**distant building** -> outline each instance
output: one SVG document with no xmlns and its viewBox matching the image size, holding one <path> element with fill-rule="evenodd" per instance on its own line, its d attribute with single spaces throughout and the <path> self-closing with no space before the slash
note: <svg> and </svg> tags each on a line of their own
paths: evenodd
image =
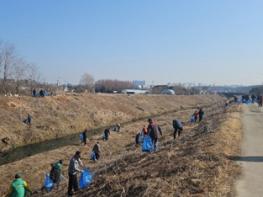
<svg viewBox="0 0 263 197">
<path fill-rule="evenodd" d="M 153 87 L 152 86 L 151 93 L 154 94 L 164 94 L 175 95 L 173 94 L 180 95 L 186 95 L 190 94 L 189 89 L 188 91 L 185 87 L 177 85 L 157 85 Z"/>
<path fill-rule="evenodd" d="M 123 92 L 121 93 L 128 94 L 146 94 L 149 92 L 147 90 L 143 90 L 133 89 L 125 89 L 121 91 Z"/>
<path fill-rule="evenodd" d="M 169 87 L 168 85 L 155 85 L 157 86 L 153 86 L 151 90 L 151 93 L 154 94 L 162 94 L 163 91 L 170 88 Z"/>
<path fill-rule="evenodd" d="M 175 91 L 172 89 L 164 89 L 161 93 L 161 94 L 174 95 L 175 95 Z"/>
</svg>

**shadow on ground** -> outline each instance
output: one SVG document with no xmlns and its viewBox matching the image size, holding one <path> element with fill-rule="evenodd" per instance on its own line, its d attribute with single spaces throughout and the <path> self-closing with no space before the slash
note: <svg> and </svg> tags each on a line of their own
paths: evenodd
<svg viewBox="0 0 263 197">
<path fill-rule="evenodd" d="M 227 158 L 234 161 L 238 161 L 251 162 L 263 162 L 263 156 L 227 156 Z"/>
</svg>

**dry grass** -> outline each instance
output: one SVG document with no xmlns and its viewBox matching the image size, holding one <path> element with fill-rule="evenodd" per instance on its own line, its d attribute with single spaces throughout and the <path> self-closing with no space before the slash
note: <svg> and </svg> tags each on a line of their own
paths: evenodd
<svg viewBox="0 0 263 197">
<path fill-rule="evenodd" d="M 124 196 L 179 196 L 231 196 L 233 183 L 236 176 L 240 171 L 240 167 L 232 161 L 228 159 L 228 156 L 239 154 L 240 149 L 241 131 L 240 114 L 237 112 L 231 112 L 223 114 L 219 112 L 213 115 L 200 125 L 185 132 L 184 136 L 178 143 L 174 143 L 168 133 L 162 141 L 163 146 L 159 152 L 152 154 L 141 154 L 138 152 L 134 152 L 110 163 L 106 169 L 97 172 L 95 180 L 88 190 L 77 196 Z M 208 132 L 204 132 L 204 127 L 208 128 Z"/>
<path fill-rule="evenodd" d="M 160 151 L 152 154 L 141 153 L 140 149 L 136 148 L 133 141 L 136 132 L 145 122 L 141 121 L 133 123 L 124 127 L 120 133 L 112 133 L 108 142 L 100 142 L 103 149 L 102 159 L 96 164 L 87 159 L 92 146 L 99 136 L 95 136 L 89 143 L 88 147 L 71 146 L 52 151 L 27 158 L 0 168 L 1 176 L 3 171 L 11 168 L 15 169 L 24 168 L 23 172 L 35 190 L 38 189 L 43 178 L 43 172 L 48 168 L 49 164 L 57 159 L 62 158 L 66 159 L 70 157 L 75 150 L 81 149 L 83 153 L 83 158 L 85 165 L 89 167 L 95 173 L 95 180 L 89 189 L 78 194 L 78 196 L 98 196 L 102 197 L 115 196 L 147 196 L 151 197 L 172 196 L 232 196 L 232 186 L 234 179 L 239 172 L 239 166 L 232 161 L 228 159 L 228 156 L 239 154 L 239 145 L 241 138 L 241 126 L 239 109 L 234 106 L 225 114 L 219 105 L 205 110 L 208 115 L 204 122 L 198 125 L 188 125 L 184 131 L 182 138 L 175 142 L 172 139 L 172 134 L 171 121 L 176 117 L 180 117 L 183 121 L 187 120 L 192 112 L 191 110 L 165 115 L 158 119 L 159 123 L 162 127 L 165 133 L 160 144 Z M 66 184 L 58 191 L 53 191 L 48 194 L 37 193 L 35 196 L 66 196 Z M 4 176 L 10 174 L 10 172 L 4 172 Z M 66 175 L 67 162 L 64 169 Z"/>
<path fill-rule="evenodd" d="M 120 133 L 112 133 L 108 142 L 100 142 L 103 150 L 102 159 L 98 163 L 94 163 L 89 160 L 89 155 L 94 144 L 101 136 L 94 136 L 89 142 L 87 146 L 79 146 L 79 144 L 72 146 L 68 146 L 26 158 L 22 160 L 5 165 L 0 166 L 0 175 L 1 173 L 0 182 L 2 183 L 0 186 L 0 196 L 6 192 L 10 181 L 12 180 L 15 172 L 20 172 L 30 184 L 33 190 L 38 190 L 43 182 L 44 173 L 48 171 L 51 163 L 59 159 L 64 159 L 65 161 L 64 174 L 67 175 L 67 170 L 68 160 L 76 150 L 81 150 L 84 162 L 93 172 L 100 172 L 112 165 L 113 161 L 117 162 L 128 155 L 134 156 L 132 155 L 138 155 L 144 157 L 140 150 L 135 148 L 134 143 L 134 137 L 137 132 L 146 122 L 146 120 L 132 123 L 122 128 Z M 158 120 L 163 129 L 166 134 L 163 138 L 163 142 L 172 139 L 171 124 L 173 118 L 180 117 L 183 121 L 187 121 L 189 119 L 189 115 L 193 113 L 192 109 L 184 111 L 162 116 Z M 186 97 L 185 98 L 184 105 L 174 104 L 174 106 L 183 106 L 185 107 L 193 105 L 196 101 L 192 101 L 195 97 L 191 98 L 188 102 Z M 65 196 L 65 188 L 63 187 L 61 192 L 48 194 L 48 196 Z M 203 103 L 207 104 L 215 101 L 213 97 L 208 97 Z M 212 108 L 206 111 L 215 111 Z M 66 99 L 62 97 L 58 99 Z M 193 127 L 191 125 L 188 130 Z M 40 194 L 36 194 L 38 197 Z M 185 104 L 187 102 L 190 104 Z"/>
<path fill-rule="evenodd" d="M 74 133 L 77 133 L 86 128 L 94 128 L 118 122 L 123 122 L 153 114 L 158 114 L 167 111 L 179 109 L 181 106 L 186 107 L 207 104 L 222 100 L 220 96 L 158 96 L 150 95 L 146 96 L 136 95 L 132 96 L 120 95 L 73 95 L 71 96 L 60 96 L 40 98 L 24 97 L 0 97 L 0 115 L 1 123 L 0 128 L 0 152 L 6 151 L 14 147 L 63 136 Z M 29 112 L 33 117 L 33 126 L 29 128 L 21 122 Z M 7 146 L 1 139 L 8 137 L 11 140 Z"/>
</svg>

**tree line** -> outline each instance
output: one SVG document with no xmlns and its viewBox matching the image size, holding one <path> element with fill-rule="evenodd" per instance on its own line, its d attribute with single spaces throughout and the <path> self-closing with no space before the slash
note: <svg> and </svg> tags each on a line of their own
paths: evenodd
<svg viewBox="0 0 263 197">
<path fill-rule="evenodd" d="M 94 93 L 95 92 L 108 93 L 112 93 L 116 92 L 120 93 L 122 90 L 127 89 L 135 88 L 132 82 L 130 81 L 115 80 L 109 79 L 103 79 L 95 81 L 93 77 L 93 76 L 88 73 L 84 73 L 81 78 L 79 84 L 80 85 L 72 86 L 74 85 L 70 85 L 67 87 L 71 90 L 73 90 L 76 92 L 90 92 Z"/>
<path fill-rule="evenodd" d="M 14 46 L 14 45 L 6 42 L 0 41 L 0 93 L 3 94 L 11 93 L 15 94 L 19 94 L 22 92 L 29 92 L 28 88 L 30 91 L 39 83 L 40 79 L 40 74 L 39 74 L 37 66 L 35 64 L 27 62 L 26 60 L 18 55 Z"/>
</svg>

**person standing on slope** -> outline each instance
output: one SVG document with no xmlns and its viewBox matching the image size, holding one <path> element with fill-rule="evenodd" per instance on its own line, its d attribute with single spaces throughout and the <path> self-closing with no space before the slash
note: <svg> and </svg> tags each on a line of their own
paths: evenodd
<svg viewBox="0 0 263 197">
<path fill-rule="evenodd" d="M 148 123 L 149 123 L 147 130 L 148 135 L 151 137 L 154 147 L 155 152 L 157 149 L 157 147 L 158 139 L 161 137 L 159 136 L 163 134 L 161 132 L 163 131 L 159 130 L 159 129 L 158 125 L 154 123 L 152 119 L 148 119 Z"/>
<path fill-rule="evenodd" d="M 198 113 L 199 117 L 199 122 L 201 122 L 203 120 L 204 112 L 202 108 L 200 108 Z"/>
<path fill-rule="evenodd" d="M 82 167 L 83 169 L 83 164 L 81 160 L 80 161 L 81 153 L 80 151 L 76 151 L 75 155 L 71 158 L 68 169 L 69 182 L 68 185 L 68 195 L 71 196 L 73 195 L 73 190 L 72 192 L 73 188 L 75 192 L 79 190 L 78 181 L 77 173 L 81 173 L 84 171 L 80 168 Z"/>
<path fill-rule="evenodd" d="M 101 151 L 99 142 L 95 142 L 97 143 L 93 146 L 92 152 L 93 151 L 95 155 L 95 159 L 98 160 L 99 160 Z"/>
</svg>

